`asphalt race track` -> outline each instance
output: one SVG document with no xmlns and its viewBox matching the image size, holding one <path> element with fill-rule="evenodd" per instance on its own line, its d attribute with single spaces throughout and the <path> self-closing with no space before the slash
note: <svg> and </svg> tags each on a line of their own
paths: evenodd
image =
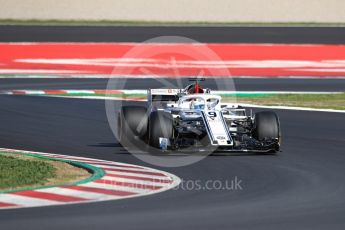
<svg viewBox="0 0 345 230">
<path fill-rule="evenodd" d="M 168 169 L 185 180 L 227 180 L 236 176 L 244 182 L 242 191 L 187 191 L 180 189 L 142 198 L 83 205 L 2 211 L 0 217 L 2 229 L 17 229 L 24 225 L 28 229 L 47 228 L 51 229 L 72 228 L 94 229 L 95 228 L 112 229 L 116 227 L 122 229 L 132 228 L 137 225 L 142 228 L 158 229 L 167 228 L 171 229 L 196 227 L 200 229 L 207 229 L 224 226 L 247 229 L 303 229 L 307 228 L 320 229 L 340 229 L 344 224 L 343 214 L 345 210 L 344 194 L 345 188 L 343 181 L 345 158 L 343 148 L 345 141 L 343 135 L 345 118 L 343 114 L 290 111 L 278 111 L 281 120 L 284 137 L 283 152 L 276 156 L 271 155 L 227 156 L 212 156 L 196 164 L 186 167 Z M 113 137 L 106 120 L 103 101 L 34 97 L 10 96 L 1 96 L 0 105 L 2 111 L 0 116 L 1 126 L 1 146 L 13 148 L 52 152 L 140 164 L 144 164 L 121 148 Z"/>
<path fill-rule="evenodd" d="M 277 155 L 255 155 L 247 154 L 210 156 L 195 164 L 185 167 L 163 169 L 180 177 L 185 181 L 198 180 L 202 183 L 212 180 L 227 181 L 236 177 L 242 181 L 242 190 L 202 190 L 181 188 L 146 197 L 88 204 L 22 209 L 3 210 L 0 214 L 0 229 L 7 229 L 69 229 L 229 229 L 343 229 L 345 225 L 345 186 L 344 182 L 345 168 L 344 146 L 345 114 L 335 113 L 277 110 L 282 126 L 283 139 L 282 152 Z M 13 148 L 103 159 L 142 165 L 151 167 L 125 151 L 113 136 L 107 122 L 104 101 L 94 100 L 0 95 L 0 147 Z M 268 79 L 238 79 L 238 89 L 247 90 L 344 91 L 345 87 L 344 80 L 326 79 L 322 80 Z M 32 79 L 23 80 L 13 79 L 0 79 L 0 89 L 79 88 L 85 89 L 105 88 L 106 80 L 98 79 L 42 80 Z M 150 82 L 137 79 L 132 81 L 144 88 L 152 86 Z"/>
<path fill-rule="evenodd" d="M 141 42 L 159 36 L 184 36 L 195 40 L 199 42 L 216 43 L 289 43 L 304 44 L 302 43 L 313 44 L 321 43 L 328 44 L 343 44 L 345 37 L 345 28 L 339 27 L 219 27 L 210 27 L 204 26 L 200 27 L 186 26 L 179 27 L 139 26 L 132 26 L 128 27 L 124 26 L 61 26 L 12 26 L 0 25 L 0 42 L 96 42 Z"/>
<path fill-rule="evenodd" d="M 234 78 L 232 83 L 228 80 L 229 84 L 234 84 L 236 90 L 241 91 L 310 91 L 343 92 L 345 88 L 345 83 L 344 79 L 300 79 L 286 78 L 282 79 L 270 78 L 258 79 L 238 78 Z M 0 90 L 27 89 L 102 89 L 106 89 L 108 83 L 108 79 L 28 79 L 0 79 Z M 153 79 L 145 79 L 146 84 L 142 84 L 143 80 L 141 79 L 118 79 L 117 81 L 119 85 L 125 85 L 126 89 L 147 89 L 147 85 L 152 88 L 157 87 L 162 87 L 160 81 Z M 215 83 L 216 78 L 207 80 L 207 87 L 211 89 L 217 89 L 222 90 L 222 86 Z M 168 79 L 163 80 L 173 85 L 177 85 L 176 80 Z M 182 80 L 182 84 L 185 85 L 189 83 L 187 79 Z M 220 82 L 224 82 L 227 80 L 223 80 Z"/>
</svg>

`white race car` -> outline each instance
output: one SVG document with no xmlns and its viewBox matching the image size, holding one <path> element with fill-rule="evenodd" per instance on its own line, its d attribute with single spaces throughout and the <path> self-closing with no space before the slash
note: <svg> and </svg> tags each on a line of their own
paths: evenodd
<svg viewBox="0 0 345 230">
<path fill-rule="evenodd" d="M 279 152 L 281 136 L 279 119 L 276 113 L 270 111 L 258 112 L 253 115 L 248 116 L 245 109 L 239 106 L 231 104 L 222 104 L 220 96 L 211 94 L 210 89 L 202 89 L 197 78 L 195 83 L 189 85 L 184 89 L 148 89 L 148 104 L 146 107 L 138 106 L 123 106 L 118 117 L 118 136 L 122 144 L 129 147 L 134 146 L 138 146 L 138 141 L 144 143 L 153 148 L 167 151 L 171 150 L 180 151 L 191 151 L 196 152 L 207 149 L 211 149 L 211 151 L 242 151 L 265 152 Z"/>
</svg>

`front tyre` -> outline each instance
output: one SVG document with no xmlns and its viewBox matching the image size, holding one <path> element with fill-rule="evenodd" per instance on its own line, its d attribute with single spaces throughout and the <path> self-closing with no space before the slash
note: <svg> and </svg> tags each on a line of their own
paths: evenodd
<svg viewBox="0 0 345 230">
<path fill-rule="evenodd" d="M 278 152 L 281 140 L 281 135 L 280 124 L 279 119 L 276 113 L 269 111 L 262 111 L 264 112 L 259 112 L 255 114 L 254 123 L 253 137 L 257 140 L 260 141 L 275 140 L 277 141 L 277 145 L 275 149 Z"/>
<path fill-rule="evenodd" d="M 160 145 L 159 138 L 166 138 L 170 140 L 172 140 L 174 136 L 173 118 L 171 114 L 161 111 L 154 111 L 150 114 L 149 123 L 149 137 L 148 137 L 150 145 L 155 148 L 160 148 Z"/>
<path fill-rule="evenodd" d="M 118 117 L 118 136 L 120 143 L 124 146 L 128 147 L 133 146 L 136 140 L 136 137 L 140 139 L 145 140 L 146 139 L 148 123 L 147 108 L 139 106 L 123 106 L 120 111 Z"/>
</svg>

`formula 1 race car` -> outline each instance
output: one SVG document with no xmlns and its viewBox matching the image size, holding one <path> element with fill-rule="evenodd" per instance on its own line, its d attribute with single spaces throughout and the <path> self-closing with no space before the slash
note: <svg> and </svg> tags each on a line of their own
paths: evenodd
<svg viewBox="0 0 345 230">
<path fill-rule="evenodd" d="M 212 151 L 233 151 L 274 152 L 279 151 L 281 138 L 279 117 L 274 113 L 270 111 L 258 112 L 253 115 L 246 115 L 246 110 L 240 106 L 232 104 L 222 104 L 220 96 L 212 94 L 209 89 L 204 89 L 200 86 L 199 79 L 191 79 L 196 82 L 189 85 L 183 89 L 149 89 L 147 93 L 148 97 L 148 103 L 147 107 L 137 106 L 123 106 L 118 115 L 118 136 L 121 144 L 129 147 L 139 140 L 151 147 L 162 150 L 195 151 L 207 149 L 212 149 Z"/>
</svg>

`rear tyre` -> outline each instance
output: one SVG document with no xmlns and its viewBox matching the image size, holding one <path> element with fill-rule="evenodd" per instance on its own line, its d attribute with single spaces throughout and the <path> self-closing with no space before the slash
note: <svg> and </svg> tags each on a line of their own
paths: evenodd
<svg viewBox="0 0 345 230">
<path fill-rule="evenodd" d="M 125 146 L 129 147 L 134 145 L 138 138 L 144 140 L 146 139 L 147 133 L 148 122 L 147 109 L 146 107 L 136 106 L 123 106 L 120 111 L 118 117 L 118 135 L 120 143 Z"/>
<path fill-rule="evenodd" d="M 173 119 L 172 115 L 169 113 L 164 112 L 160 111 L 155 111 L 150 114 L 149 123 L 149 137 L 148 137 L 150 145 L 155 148 L 160 148 L 160 145 L 159 138 L 167 138 L 170 140 L 172 140 L 174 136 Z"/>
<path fill-rule="evenodd" d="M 262 111 L 264 112 L 259 112 L 255 114 L 254 122 L 254 126 L 253 137 L 259 141 L 269 140 L 270 139 L 274 139 L 278 140 L 278 145 L 275 150 L 278 152 L 281 138 L 280 124 L 279 119 L 276 113 L 269 111 Z"/>
</svg>

